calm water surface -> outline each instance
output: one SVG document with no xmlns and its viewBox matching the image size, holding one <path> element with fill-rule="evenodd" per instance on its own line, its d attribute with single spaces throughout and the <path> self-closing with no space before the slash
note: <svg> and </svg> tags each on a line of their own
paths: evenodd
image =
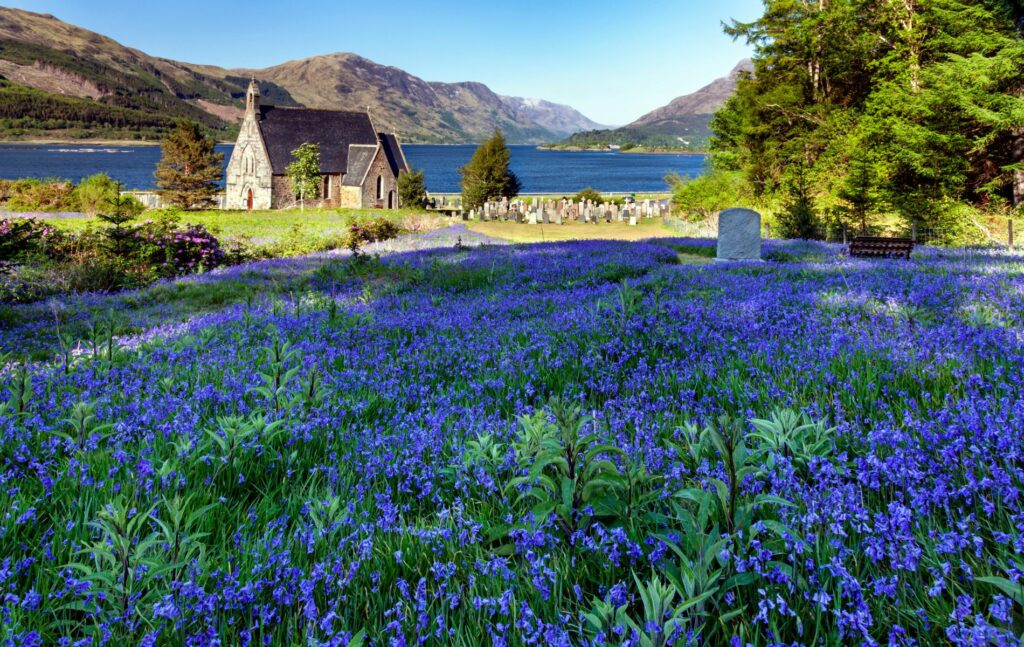
<svg viewBox="0 0 1024 647">
<path fill-rule="evenodd" d="M 646 192 L 666 190 L 665 176 L 671 173 L 694 176 L 703 172 L 706 159 L 702 154 L 627 154 L 608 152 L 541 151 L 532 146 L 511 146 L 511 167 L 521 180 L 524 193 L 570 193 L 588 187 L 615 192 Z M 130 189 L 153 189 L 153 172 L 160 155 L 159 146 L 112 146 L 92 144 L 72 145 L 55 144 L 39 145 L 0 144 L 0 178 L 13 179 L 21 177 L 79 179 L 103 171 Z M 409 145 L 403 147 L 409 162 L 414 168 L 425 172 L 427 188 L 433 192 L 456 192 L 460 190 L 458 168 L 468 162 L 475 149 L 474 145 Z M 217 151 L 225 153 L 225 164 L 230 155 L 233 145 L 218 145 Z"/>
</svg>

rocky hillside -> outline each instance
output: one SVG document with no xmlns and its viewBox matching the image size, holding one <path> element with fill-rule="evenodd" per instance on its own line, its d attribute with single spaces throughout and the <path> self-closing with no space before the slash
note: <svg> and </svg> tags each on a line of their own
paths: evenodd
<svg viewBox="0 0 1024 647">
<path fill-rule="evenodd" d="M 380 65 L 354 54 L 340 53 L 284 63 L 267 69 L 233 70 L 161 59 L 124 46 L 114 40 L 64 22 L 53 16 L 0 7 L 0 138 L 53 137 L 154 138 L 180 117 L 194 119 L 222 137 L 231 138 L 250 74 L 258 78 L 265 103 L 354 110 L 369 108 L 379 127 L 396 131 L 409 141 L 456 143 L 478 141 L 500 126 L 512 143 L 550 141 L 596 125 L 574 109 L 544 101 L 499 96 L 483 84 L 470 82 L 450 84 L 425 81 L 397 68 Z"/>
<path fill-rule="evenodd" d="M 364 109 L 369 106 L 375 122 L 380 126 L 401 133 L 407 140 L 446 143 L 479 141 L 491 133 L 496 126 L 501 128 L 511 142 L 526 143 L 549 141 L 552 134 L 564 136 L 593 126 L 593 122 L 572 108 L 548 102 L 499 96 L 483 84 L 474 82 L 454 83 L 428 82 L 395 67 L 381 65 L 352 53 L 335 53 L 286 63 L 265 69 L 242 70 L 262 81 L 267 80 L 284 88 L 304 106 L 320 108 Z"/>
<path fill-rule="evenodd" d="M 678 97 L 665 106 L 655 109 L 626 126 L 626 128 L 646 130 L 650 132 L 685 137 L 690 133 L 695 123 L 693 117 L 704 116 L 709 117 L 722 107 L 735 90 L 737 77 L 740 73 L 753 71 L 752 60 L 744 59 L 732 70 L 728 76 L 717 79 L 693 93 Z"/>
<path fill-rule="evenodd" d="M 738 76 L 753 69 L 752 61 L 747 59 L 740 62 L 727 76 L 717 79 L 693 93 L 678 97 L 665 106 L 655 109 L 622 128 L 603 130 L 594 130 L 575 134 L 560 144 L 561 146 L 586 148 L 613 145 L 628 147 L 638 146 L 656 148 L 703 149 L 712 135 L 709 125 L 712 116 L 734 92 Z"/>
<path fill-rule="evenodd" d="M 502 101 L 520 118 L 533 121 L 550 131 L 567 135 L 585 130 L 599 129 L 605 127 L 588 118 L 570 106 L 554 103 L 541 99 L 501 96 Z"/>
</svg>

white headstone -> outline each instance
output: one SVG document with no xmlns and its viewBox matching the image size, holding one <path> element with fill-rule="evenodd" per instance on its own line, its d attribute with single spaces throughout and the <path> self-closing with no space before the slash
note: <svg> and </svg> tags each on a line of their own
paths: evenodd
<svg viewBox="0 0 1024 647">
<path fill-rule="evenodd" d="M 734 208 L 723 211 L 719 215 L 717 253 L 717 258 L 721 260 L 761 260 L 761 216 L 758 212 L 748 209 Z"/>
</svg>

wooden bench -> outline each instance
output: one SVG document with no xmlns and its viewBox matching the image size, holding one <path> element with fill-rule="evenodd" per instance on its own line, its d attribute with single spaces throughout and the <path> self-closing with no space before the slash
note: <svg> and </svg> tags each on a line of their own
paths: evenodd
<svg viewBox="0 0 1024 647">
<path fill-rule="evenodd" d="M 901 257 L 909 259 L 914 246 L 913 240 L 906 238 L 894 238 L 858 236 L 853 239 L 849 246 L 849 257 L 880 258 Z"/>
</svg>

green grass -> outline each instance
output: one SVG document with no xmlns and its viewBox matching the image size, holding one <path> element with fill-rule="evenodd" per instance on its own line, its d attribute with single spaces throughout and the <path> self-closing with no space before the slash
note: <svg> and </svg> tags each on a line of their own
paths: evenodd
<svg viewBox="0 0 1024 647">
<path fill-rule="evenodd" d="M 401 210 L 389 211 L 366 209 L 291 209 L 287 210 L 243 211 L 212 210 L 181 212 L 177 215 L 180 222 L 203 225 L 220 239 L 222 244 L 241 242 L 272 256 L 287 256 L 344 247 L 349 226 L 355 222 L 384 218 L 392 220 L 404 229 L 411 227 L 435 228 L 439 223 L 439 219 L 415 210 Z M 95 217 L 56 219 L 48 221 L 57 227 L 69 231 L 79 231 L 101 224 Z M 151 212 L 142 215 L 141 219 L 154 217 Z"/>
<path fill-rule="evenodd" d="M 549 242 L 592 239 L 633 241 L 657 237 L 670 237 L 678 235 L 662 225 L 659 219 L 645 219 L 639 219 L 637 226 L 631 226 L 625 222 L 619 222 L 594 224 L 574 223 L 538 225 L 521 224 L 513 222 L 482 222 L 476 221 L 467 223 L 468 228 L 478 233 L 519 243 Z"/>
</svg>

